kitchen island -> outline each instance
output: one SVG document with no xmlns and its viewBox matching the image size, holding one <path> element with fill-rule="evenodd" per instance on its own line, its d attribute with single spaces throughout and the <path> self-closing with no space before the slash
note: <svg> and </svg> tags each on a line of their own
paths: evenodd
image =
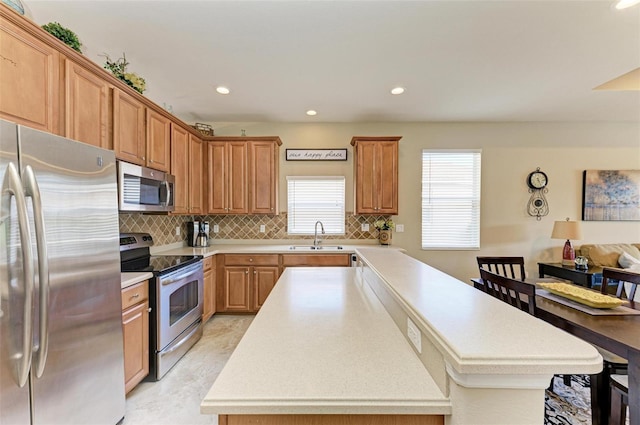
<svg viewBox="0 0 640 425">
<path fill-rule="evenodd" d="M 601 357 L 590 345 L 485 294 L 398 251 L 358 248 L 361 266 L 349 268 L 309 268 L 287 269 L 201 404 L 202 414 L 219 414 L 220 424 L 271 424 L 277 414 L 277 423 L 326 423 L 313 421 L 326 415 L 332 423 L 338 423 L 349 415 L 374 415 L 379 423 L 399 424 L 417 420 L 427 424 L 542 424 L 544 411 L 544 391 L 554 373 L 598 373 L 601 368 Z"/>
</svg>

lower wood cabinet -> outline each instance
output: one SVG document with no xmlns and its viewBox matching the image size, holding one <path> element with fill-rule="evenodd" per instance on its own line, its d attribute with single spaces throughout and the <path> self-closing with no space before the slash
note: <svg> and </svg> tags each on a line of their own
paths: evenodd
<svg viewBox="0 0 640 425">
<path fill-rule="evenodd" d="M 345 253 L 333 254 L 232 254 L 216 255 L 217 275 L 215 309 L 216 313 L 255 313 L 261 308 L 276 283 L 282 272 L 286 267 L 325 267 L 329 266 L 342 267 L 349 267 L 351 263 L 351 255 Z M 206 289 L 205 290 L 205 303 L 207 302 Z"/>
<path fill-rule="evenodd" d="M 332 266 L 337 267 L 349 267 L 351 263 L 351 254 L 287 254 L 282 256 L 282 267 L 330 267 Z"/>
<path fill-rule="evenodd" d="M 144 281 L 128 287 L 122 290 L 122 317 L 124 352 L 124 359 L 125 393 L 129 392 L 149 374 L 149 311 L 148 288 L 148 281 Z"/>
<path fill-rule="evenodd" d="M 213 256 L 204 258 L 203 263 L 204 284 L 203 295 L 204 300 L 203 305 L 203 312 L 202 319 L 203 323 L 209 320 L 212 315 L 216 312 L 216 263 Z"/>
<path fill-rule="evenodd" d="M 241 255 L 231 254 L 219 255 L 217 260 L 218 266 L 217 305 L 215 309 L 219 312 L 253 313 L 258 311 L 275 285 L 279 275 L 279 255 L 275 254 Z"/>
</svg>

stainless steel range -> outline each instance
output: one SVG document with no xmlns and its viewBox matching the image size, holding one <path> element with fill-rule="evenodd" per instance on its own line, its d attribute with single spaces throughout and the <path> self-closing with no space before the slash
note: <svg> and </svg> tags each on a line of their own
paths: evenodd
<svg viewBox="0 0 640 425">
<path fill-rule="evenodd" d="M 147 233 L 127 233 L 120 235 L 120 246 L 121 268 L 122 272 L 139 272 L 148 271 L 154 273 L 154 279 L 150 282 L 149 291 L 150 304 L 152 309 L 150 316 L 150 371 L 148 380 L 159 381 L 202 336 L 201 320 L 203 305 L 203 268 L 201 256 L 150 256 L 150 248 L 153 244 L 153 238 Z"/>
</svg>

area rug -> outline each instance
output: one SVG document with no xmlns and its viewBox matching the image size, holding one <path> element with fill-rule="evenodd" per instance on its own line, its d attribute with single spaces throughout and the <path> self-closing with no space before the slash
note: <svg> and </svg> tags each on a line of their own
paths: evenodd
<svg viewBox="0 0 640 425">
<path fill-rule="evenodd" d="M 553 392 L 547 390 L 545 396 L 545 425 L 591 425 L 590 391 L 588 375 L 572 375 L 571 387 L 565 386 L 561 378 L 555 378 Z M 627 425 L 629 423 L 627 415 Z"/>
</svg>

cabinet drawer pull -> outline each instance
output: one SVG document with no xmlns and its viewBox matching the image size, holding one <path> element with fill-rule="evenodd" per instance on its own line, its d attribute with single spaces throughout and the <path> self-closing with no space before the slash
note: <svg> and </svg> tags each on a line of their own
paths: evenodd
<svg viewBox="0 0 640 425">
<path fill-rule="evenodd" d="M 140 297 L 140 295 L 141 294 L 137 293 L 133 295 L 132 294 L 131 299 L 135 299 Z"/>
</svg>

